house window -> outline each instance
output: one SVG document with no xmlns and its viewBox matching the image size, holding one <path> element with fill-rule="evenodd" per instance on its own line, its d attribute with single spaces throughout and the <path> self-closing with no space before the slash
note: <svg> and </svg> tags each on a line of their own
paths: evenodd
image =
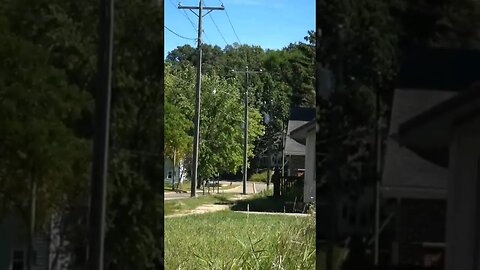
<svg viewBox="0 0 480 270">
<path fill-rule="evenodd" d="M 173 174 L 171 170 L 170 172 L 169 170 L 167 178 L 172 178 Z"/>
<path fill-rule="evenodd" d="M 24 255 L 24 251 L 22 250 L 14 250 L 12 256 L 12 266 L 11 270 L 23 270 L 24 268 L 25 260 Z"/>
</svg>

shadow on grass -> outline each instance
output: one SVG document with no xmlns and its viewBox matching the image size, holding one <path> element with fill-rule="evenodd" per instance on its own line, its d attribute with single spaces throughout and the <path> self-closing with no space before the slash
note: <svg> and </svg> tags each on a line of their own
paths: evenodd
<svg viewBox="0 0 480 270">
<path fill-rule="evenodd" d="M 232 201 L 231 198 L 230 198 L 223 196 L 219 196 L 217 197 L 218 201 L 214 203 L 218 205 L 233 205 L 237 202 Z"/>
<path fill-rule="evenodd" d="M 276 197 L 272 196 L 271 190 L 258 194 L 251 198 L 244 200 L 237 201 L 231 208 L 231 210 L 236 211 L 247 211 L 247 207 L 249 211 L 262 212 L 277 212 L 294 213 L 305 212 L 306 209 L 302 201 L 300 189 L 293 189 L 286 194 L 282 196 Z"/>
</svg>

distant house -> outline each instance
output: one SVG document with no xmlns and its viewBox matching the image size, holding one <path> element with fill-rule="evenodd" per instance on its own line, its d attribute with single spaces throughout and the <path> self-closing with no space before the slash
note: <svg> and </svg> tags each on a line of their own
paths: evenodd
<svg viewBox="0 0 480 270">
<path fill-rule="evenodd" d="M 186 180 L 186 172 L 187 172 L 184 159 L 183 161 L 182 159 L 177 165 L 173 166 L 173 161 L 169 159 L 165 158 L 164 163 L 164 182 L 167 183 L 172 183 L 172 179 L 174 178 L 176 184 L 177 183 L 182 182 Z"/>
<path fill-rule="evenodd" d="M 478 70 L 475 66 L 480 60 L 480 54 L 440 49 L 420 49 L 409 52 L 404 59 L 397 83 L 397 88 L 394 93 L 390 124 L 389 135 L 387 139 L 382 178 L 381 196 L 386 202 L 383 213 L 391 219 L 385 217 L 387 228 L 381 235 L 381 246 L 388 256 L 389 264 L 398 265 L 402 264 L 415 265 L 424 265 L 427 257 L 433 254 L 444 254 L 447 201 L 447 194 L 450 194 L 448 163 L 448 158 L 439 162 L 434 160 L 445 156 L 442 149 L 437 149 L 429 152 L 430 156 L 412 147 L 404 147 L 403 143 L 402 130 L 408 122 L 423 116 L 435 108 L 457 96 L 460 91 L 479 78 Z M 434 140 L 433 129 L 429 133 L 432 137 L 428 139 Z M 461 267 L 457 269 L 473 269 Z"/>
<path fill-rule="evenodd" d="M 290 135 L 292 131 L 306 124 L 311 120 L 315 119 L 316 113 L 316 108 L 310 108 L 292 107 L 290 113 L 290 117 L 288 122 L 286 138 L 285 139 L 285 145 L 284 152 L 286 159 L 286 176 L 296 175 L 299 171 L 303 172 L 305 169 L 305 160 L 306 150 L 305 145 L 293 139 Z"/>
<path fill-rule="evenodd" d="M 27 259 L 26 255 L 27 249 L 28 239 L 26 235 L 26 225 L 18 215 L 10 214 L 4 217 L 0 222 L 0 270 L 23 270 L 27 269 Z M 45 232 L 39 232 L 34 236 L 33 243 L 33 265 L 32 270 L 62 270 L 71 260 L 70 256 L 58 251 L 63 248 L 58 240 L 58 231 L 53 226 Z"/>
</svg>

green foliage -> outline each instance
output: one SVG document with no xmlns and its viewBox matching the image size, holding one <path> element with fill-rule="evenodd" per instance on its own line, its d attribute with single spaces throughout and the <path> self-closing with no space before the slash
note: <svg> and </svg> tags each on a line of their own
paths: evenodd
<svg viewBox="0 0 480 270">
<path fill-rule="evenodd" d="M 76 192 L 75 196 L 65 196 L 59 201 L 70 208 L 75 208 L 79 211 L 57 209 L 56 214 L 71 213 L 69 219 L 73 221 L 82 219 L 87 213 L 88 194 L 85 190 L 90 180 L 90 143 L 75 138 L 81 137 L 91 141 L 92 135 L 93 110 L 89 98 L 78 98 L 97 91 L 95 77 L 98 40 L 98 3 L 94 1 L 55 1 L 6 0 L 0 7 L 1 16 L 0 28 L 4 28 L 19 37 L 19 44 L 8 39 L 8 34 L 2 33 L 1 41 L 15 49 L 8 49 L 18 53 L 18 61 L 4 61 L 5 70 L 10 70 L 15 76 L 5 72 L 0 80 L 12 78 L 16 96 L 6 99 L 5 104 L 15 98 L 17 111 L 29 107 L 31 113 L 23 116 L 19 113 L 8 112 L 9 104 L 0 109 L 26 123 L 2 129 L 2 134 L 18 141 L 7 144 L 13 148 L 27 138 L 31 140 L 23 146 L 29 148 L 12 157 L 29 157 L 30 153 L 39 153 L 34 160 L 37 167 L 47 167 L 57 174 L 48 174 L 48 181 L 57 183 L 68 192 Z M 111 136 L 111 145 L 106 252 L 107 269 L 158 269 L 161 264 L 163 243 L 156 237 L 164 232 L 157 217 L 162 217 L 162 184 L 157 180 L 161 178 L 162 166 L 160 156 L 163 146 L 162 112 L 163 92 L 162 58 L 163 30 L 161 26 L 162 12 L 157 4 L 152 1 L 129 0 L 116 3 L 115 11 L 114 60 Z M 65 224 L 70 235 L 63 235 L 78 247 L 82 244 L 78 236 L 85 236 L 87 227 L 84 221 Z M 48 190 L 39 188 L 39 192 L 44 192 L 49 199 L 64 194 L 63 190 Z M 24 182 L 30 169 L 26 166 L 15 172 Z M 23 136 L 14 136 L 5 132 L 13 129 L 31 132 Z M 43 198 L 39 197 L 38 210 L 46 209 Z M 60 178 L 59 174 L 73 174 L 72 181 Z M 23 46 L 21 42 L 26 41 L 32 44 L 28 49 L 17 50 Z M 13 168 L 12 161 L 7 159 L 6 168 Z M 67 140 L 69 135 L 72 141 L 79 141 L 79 146 Z M 19 187 L 24 185 L 21 181 L 13 182 Z M 65 127 L 61 126 L 55 117 L 60 118 Z M 7 193 L 11 193 L 12 187 L 6 187 Z M 2 148 L 2 154 L 11 150 Z M 6 51 L 3 43 L 0 51 Z M 66 168 L 72 162 L 73 169 Z M 3 84 L 0 91 L 6 91 Z M 39 216 L 49 216 L 40 212 Z M 6 66 L 13 63 L 18 66 Z M 8 117 L 5 121 L 14 121 Z"/>
<path fill-rule="evenodd" d="M 244 117 L 240 94 L 242 88 L 239 82 L 234 78 L 226 79 L 214 73 L 202 75 L 201 120 L 200 129 L 199 174 L 204 178 L 210 178 L 218 173 L 238 171 L 242 167 L 243 145 L 243 133 L 241 126 Z M 166 107 L 166 128 L 172 127 L 176 130 L 167 132 L 165 136 L 178 136 L 174 139 L 186 138 L 183 145 L 190 145 L 193 132 L 193 125 L 187 126 L 187 122 L 193 123 L 194 114 L 195 88 L 193 83 L 195 79 L 192 66 L 186 65 L 171 66 L 167 62 L 166 67 L 166 81 L 165 86 L 166 100 L 166 106 L 171 106 L 171 110 Z M 254 142 L 264 133 L 264 128 L 261 122 L 262 117 L 256 109 L 249 107 L 249 147 L 248 156 L 253 156 Z M 167 119 L 170 115 L 173 119 Z"/>
<path fill-rule="evenodd" d="M 274 149 L 280 149 L 279 134 L 288 118 L 291 106 L 306 106 L 311 107 L 315 102 L 315 89 L 314 67 L 315 51 L 313 34 L 311 30 L 305 40 L 309 43 L 301 43 L 291 44 L 281 50 L 265 50 L 259 46 L 241 45 L 237 44 L 227 45 L 222 51 L 218 46 L 213 47 L 207 44 L 203 45 L 203 62 L 202 69 L 205 76 L 218 76 L 227 80 L 235 80 L 236 91 L 230 92 L 235 94 L 245 88 L 245 69 L 248 64 L 248 69 L 254 71 L 263 70 L 262 74 L 249 74 L 249 105 L 259 111 L 261 118 L 267 113 L 271 120 L 268 124 L 264 122 L 266 132 L 260 139 L 254 142 L 254 155 L 259 156 L 265 153 L 270 138 L 274 138 Z M 186 83 L 195 81 L 187 78 L 185 71 L 193 75 L 196 62 L 196 51 L 189 45 L 184 45 L 172 50 L 167 56 L 166 69 L 171 69 L 177 78 L 181 78 L 171 85 L 182 84 L 189 89 L 194 89 L 194 84 Z M 193 115 L 193 109 L 181 108 L 186 111 L 188 116 Z M 194 94 L 190 94 L 186 99 L 194 99 Z M 178 101 L 173 103 L 181 107 L 182 102 Z M 205 170 L 212 172 L 211 168 Z M 187 80 L 183 84 L 181 80 Z M 177 99 L 175 95 L 171 99 Z"/>
<path fill-rule="evenodd" d="M 255 173 L 250 176 L 249 181 L 258 182 L 267 182 L 267 176 L 268 172 L 266 171 L 262 171 L 264 172 L 256 173 Z M 270 171 L 270 176 L 273 175 L 273 170 Z"/>
<path fill-rule="evenodd" d="M 38 210 L 37 214 L 38 224 L 42 226 L 53 209 L 61 206 L 65 197 L 73 196 L 85 189 L 85 169 L 80 167 L 87 164 L 85 158 L 88 153 L 88 142 L 76 137 L 71 127 L 89 105 L 89 96 L 81 92 L 74 86 L 68 83 L 63 72 L 47 64 L 47 52 L 41 48 L 16 36 L 4 27 L 0 32 L 0 56 L 3 60 L 0 66 L 0 113 L 1 117 L 0 122 L 2 128 L 0 132 L 0 169 L 1 192 L 3 196 L 7 196 L 11 205 L 7 206 L 10 211 L 20 211 L 24 216 L 26 222 L 28 220 L 26 212 L 28 208 L 27 202 L 30 192 L 28 188 L 30 181 L 34 181 L 38 184 L 37 204 Z"/>
</svg>

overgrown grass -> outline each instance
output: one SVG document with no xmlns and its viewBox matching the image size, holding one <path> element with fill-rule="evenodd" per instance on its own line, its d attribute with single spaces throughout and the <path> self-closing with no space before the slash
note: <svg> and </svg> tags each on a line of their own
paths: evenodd
<svg viewBox="0 0 480 270">
<path fill-rule="evenodd" d="M 203 204 L 227 203 L 229 203 L 232 196 L 233 198 L 233 194 L 229 194 L 225 193 L 226 194 L 220 194 L 200 196 L 194 198 L 190 198 L 164 201 L 164 215 L 169 215 L 185 211 L 194 209 Z"/>
<path fill-rule="evenodd" d="M 215 270 L 238 269 L 296 269 L 300 270 L 309 269 L 315 269 L 315 215 L 313 214 L 309 217 L 296 217 L 280 215 L 249 215 L 227 211 L 165 219 L 165 269 L 211 269 Z"/>
<path fill-rule="evenodd" d="M 248 181 L 257 182 L 262 182 L 266 183 L 267 181 L 267 170 L 264 171 L 259 173 L 252 174 L 250 177 Z M 270 178 L 273 174 L 273 170 L 271 170 L 270 173 Z"/>
</svg>

